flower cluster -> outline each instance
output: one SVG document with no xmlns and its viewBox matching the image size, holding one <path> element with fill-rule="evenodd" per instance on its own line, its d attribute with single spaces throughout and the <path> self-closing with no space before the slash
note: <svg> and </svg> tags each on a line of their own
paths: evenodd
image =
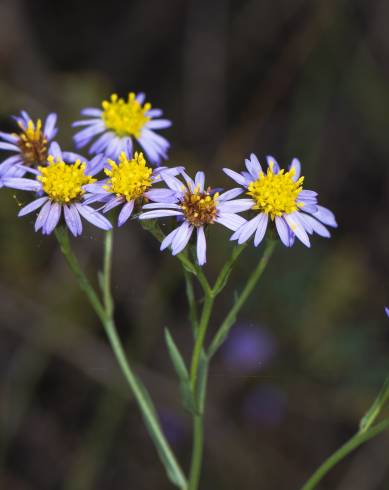
<svg viewBox="0 0 389 490">
<path fill-rule="evenodd" d="M 105 215 L 115 208 L 120 208 L 117 218 L 117 226 L 122 226 L 131 216 L 142 220 L 171 219 L 175 225 L 162 241 L 161 250 L 170 248 L 173 255 L 181 253 L 193 239 L 195 243 L 198 265 L 206 263 L 206 236 L 216 222 L 234 233 L 229 238 L 241 244 L 252 238 L 256 247 L 261 243 L 269 227 L 274 228 L 283 244 L 288 247 L 292 246 L 296 238 L 309 248 L 311 235 L 315 233 L 323 237 L 330 237 L 329 227 L 336 227 L 337 223 L 332 212 L 318 204 L 318 193 L 304 188 L 300 162 L 295 157 L 287 169 L 282 169 L 273 157 L 267 157 L 267 164 L 264 168 L 254 154 L 245 160 L 245 168 L 241 173 L 225 167 L 224 171 L 238 186 L 225 191 L 205 185 L 205 172 L 198 171 L 193 180 L 182 166 L 171 167 L 163 166 L 170 143 L 154 131 L 170 127 L 171 121 L 160 118 L 162 111 L 151 107 L 145 100 L 144 94 L 129 93 L 126 101 L 114 94 L 98 108 L 86 108 L 80 112 L 87 118 L 73 123 L 73 127 L 83 127 L 73 138 L 77 149 L 89 146 L 90 159 L 73 152 L 63 151 L 55 140 L 57 133 L 57 114 L 49 114 L 43 125 L 40 119 L 35 121 L 24 111 L 16 118 L 17 133 L 0 133 L 0 149 L 14 154 L 7 157 L 0 165 L 0 186 L 32 192 L 36 196 L 18 212 L 20 217 L 36 211 L 35 230 L 49 235 L 62 221 L 75 237 L 82 233 L 82 218 L 105 231 L 113 227 Z M 134 151 L 137 144 L 140 151 Z"/>
</svg>

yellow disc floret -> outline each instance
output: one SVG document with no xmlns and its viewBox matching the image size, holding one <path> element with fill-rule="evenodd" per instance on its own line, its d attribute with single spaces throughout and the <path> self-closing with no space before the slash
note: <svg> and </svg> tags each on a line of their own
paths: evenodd
<svg viewBox="0 0 389 490">
<path fill-rule="evenodd" d="M 217 216 L 217 209 L 219 193 L 210 194 L 211 189 L 209 187 L 205 192 L 200 192 L 200 188 L 198 185 L 193 192 L 189 190 L 185 193 L 181 206 L 186 219 L 191 225 L 198 227 L 208 224 L 212 224 Z"/>
<path fill-rule="evenodd" d="M 129 93 L 127 103 L 123 98 L 119 98 L 117 94 L 111 95 L 110 101 L 103 101 L 102 104 L 103 112 L 101 116 L 107 128 L 112 130 L 119 136 L 132 136 L 139 138 L 144 125 L 151 119 L 146 114 L 151 108 L 151 104 L 147 103 L 142 106 L 136 99 L 135 93 Z"/>
<path fill-rule="evenodd" d="M 21 132 L 19 135 L 18 145 L 21 151 L 24 160 L 24 164 L 30 166 L 36 165 L 37 166 L 43 164 L 47 159 L 47 140 L 42 130 L 42 123 L 39 118 L 35 124 L 31 119 L 28 123 L 26 128 L 23 124 L 20 124 Z"/>
<path fill-rule="evenodd" d="M 107 160 L 112 168 L 104 170 L 109 179 L 103 188 L 107 191 L 115 194 L 119 197 L 123 197 L 128 201 L 140 198 L 152 186 L 152 168 L 148 167 L 142 152 L 135 152 L 133 159 L 129 160 L 123 151 L 119 158 L 119 164 L 112 160 Z"/>
<path fill-rule="evenodd" d="M 79 160 L 72 164 L 67 164 L 59 158 L 56 161 L 53 155 L 49 155 L 48 159 L 48 165 L 37 167 L 41 174 L 37 178 L 42 183 L 43 191 L 49 196 L 51 200 L 59 203 L 66 204 L 79 200 L 85 192 L 83 188 L 84 185 L 93 183 L 97 180 L 85 174 L 86 163 Z"/>
<path fill-rule="evenodd" d="M 249 184 L 247 193 L 255 202 L 253 209 L 268 214 L 273 221 L 276 216 L 280 216 L 294 212 L 304 205 L 297 201 L 300 191 L 301 193 L 304 177 L 299 178 L 296 182 L 292 179 L 295 173 L 295 169 L 293 168 L 287 172 L 280 170 L 277 174 L 273 173 L 273 165 L 270 164 L 266 174 L 260 172 L 258 179 Z"/>
</svg>

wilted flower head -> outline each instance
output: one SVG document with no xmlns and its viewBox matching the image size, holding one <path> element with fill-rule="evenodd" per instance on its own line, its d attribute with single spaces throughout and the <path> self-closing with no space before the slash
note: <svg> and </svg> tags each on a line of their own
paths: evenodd
<svg viewBox="0 0 389 490">
<path fill-rule="evenodd" d="M 236 213 L 242 210 L 241 200 L 233 200 L 243 191 L 236 188 L 220 194 L 212 191 L 209 187 L 205 188 L 205 177 L 204 172 L 197 172 L 194 182 L 185 172 L 182 172 L 185 182 L 163 172 L 162 177 L 168 186 L 173 192 L 173 198 L 165 202 L 144 205 L 143 209 L 154 209 L 143 213 L 138 217 L 142 219 L 151 219 L 175 216 L 180 218 L 182 222 L 179 226 L 166 236 L 161 245 L 161 250 L 171 246 L 173 256 L 180 253 L 187 245 L 195 229 L 197 236 L 197 259 L 200 266 L 206 263 L 206 247 L 205 228 L 209 225 L 218 223 L 234 231 L 246 221 Z"/>
<path fill-rule="evenodd" d="M 82 109 L 81 114 L 91 118 L 73 123 L 74 127 L 82 126 L 86 127 L 74 135 L 74 140 L 77 147 L 81 148 L 90 143 L 97 135 L 98 137 L 88 150 L 92 154 L 103 152 L 110 158 L 117 159 L 123 151 L 128 158 L 132 158 L 133 150 L 133 138 L 138 141 L 151 163 L 158 165 L 162 160 L 167 158 L 167 151 L 170 145 L 166 139 L 157 134 L 154 130 L 168 128 L 172 123 L 166 119 L 158 119 L 162 114 L 161 109 L 152 109 L 151 103 L 144 103 L 145 97 L 144 93 L 129 93 L 126 101 L 115 94 L 111 95 L 110 101 L 102 101 L 102 109 L 94 108 Z"/>
<path fill-rule="evenodd" d="M 61 151 L 57 143 L 52 143 L 49 150 L 46 165 L 38 166 L 37 170 L 29 169 L 35 178 L 28 178 L 12 177 L 4 179 L 4 185 L 11 188 L 35 192 L 40 196 L 20 210 L 18 216 L 20 217 L 40 209 L 35 224 L 35 231 L 42 230 L 42 234 L 51 234 L 60 221 L 62 210 L 66 224 L 73 235 L 78 237 L 82 232 L 81 216 L 99 228 L 106 230 L 111 228 L 110 222 L 102 215 L 82 202 L 85 191 L 85 185 L 95 182 L 93 176 L 101 167 L 100 161 L 102 157 L 98 156 L 87 163 L 77 160 L 68 162 L 67 154 Z"/>
<path fill-rule="evenodd" d="M 0 164 L 0 188 L 2 185 L 2 179 L 4 176 L 11 177 L 22 177 L 27 171 L 26 167 L 35 167 L 46 164 L 48 153 L 48 148 L 50 141 L 54 138 L 57 133 L 56 123 L 57 119 L 57 115 L 53 113 L 49 114 L 44 124 L 39 118 L 35 123 L 26 112 L 21 110 L 21 116 L 14 116 L 18 126 L 18 131 L 15 133 L 8 133 L 0 132 L 0 149 L 15 153 L 17 155 L 10 156 Z"/>
<path fill-rule="evenodd" d="M 148 165 L 142 153 L 135 152 L 133 159 L 128 158 L 124 152 L 122 152 L 117 163 L 110 159 L 104 171 L 108 178 L 91 185 L 85 186 L 88 193 L 86 197 L 86 203 L 99 202 L 104 202 L 103 212 L 107 212 L 116 207 L 122 205 L 118 218 L 118 225 L 121 226 L 130 218 L 136 204 L 140 205 L 149 200 L 157 202 L 160 201 L 165 202 L 170 199 L 174 199 L 174 193 L 170 189 L 152 188 L 155 183 L 161 182 L 161 174 L 166 173 L 175 176 L 183 167 L 168 168 L 164 167 L 153 168 Z"/>
<path fill-rule="evenodd" d="M 266 232 L 269 221 L 274 222 L 279 236 L 284 245 L 289 247 L 293 245 L 295 236 L 306 246 L 310 247 L 309 234 L 316 233 L 323 237 L 330 237 L 329 231 L 323 224 L 334 227 L 338 227 L 335 218 L 331 211 L 317 204 L 317 192 L 303 189 L 304 177 L 300 177 L 301 165 L 298 159 L 294 158 L 288 170 L 281 169 L 273 157 L 267 157 L 268 166 L 266 174 L 263 170 L 255 154 L 251 154 L 251 158 L 245 160 L 247 171 L 240 173 L 225 168 L 224 172 L 236 182 L 246 188 L 246 193 L 249 197 L 241 200 L 246 204 L 246 210 L 251 210 L 257 215 L 244 224 L 232 235 L 231 240 L 237 240 L 240 244 L 246 241 L 255 233 L 254 240 L 255 247 L 260 244 Z"/>
</svg>

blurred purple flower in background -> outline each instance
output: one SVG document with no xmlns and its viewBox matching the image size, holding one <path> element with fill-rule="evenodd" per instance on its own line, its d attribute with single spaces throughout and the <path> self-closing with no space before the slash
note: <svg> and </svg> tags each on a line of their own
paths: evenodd
<svg viewBox="0 0 389 490">
<path fill-rule="evenodd" d="M 276 351 L 276 343 L 274 337 L 265 328 L 254 325 L 246 324 L 242 324 L 234 327 L 231 331 L 227 340 L 222 349 L 222 357 L 224 363 L 235 370 L 245 373 L 261 369 L 272 360 Z"/>
<path fill-rule="evenodd" d="M 241 411 L 243 418 L 250 424 L 263 427 L 274 427 L 279 425 L 282 421 L 285 415 L 286 409 L 286 397 L 284 392 L 275 386 L 268 384 L 256 385 L 253 390 L 248 393 L 242 402 Z"/>
<path fill-rule="evenodd" d="M 166 437 L 170 444 L 174 447 L 180 446 L 183 442 L 185 438 L 186 432 L 185 424 L 183 419 L 174 410 L 167 408 L 162 408 L 158 413 L 160 422 L 164 433 Z"/>
</svg>

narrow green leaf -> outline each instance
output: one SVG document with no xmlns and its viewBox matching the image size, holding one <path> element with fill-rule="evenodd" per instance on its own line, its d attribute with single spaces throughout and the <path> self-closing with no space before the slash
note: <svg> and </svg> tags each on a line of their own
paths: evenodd
<svg viewBox="0 0 389 490">
<path fill-rule="evenodd" d="M 189 374 L 183 359 L 169 331 L 166 327 L 165 330 L 165 338 L 168 349 L 169 354 L 174 367 L 179 378 L 180 379 L 185 379 L 189 378 Z"/>
<path fill-rule="evenodd" d="M 165 468 L 168 477 L 173 484 L 180 488 L 185 488 L 186 483 L 183 476 L 178 467 L 173 464 L 172 460 L 168 457 L 164 443 L 161 437 L 162 431 L 156 408 L 146 388 L 140 380 L 139 378 L 134 375 L 138 389 L 141 393 L 143 405 L 141 408 L 142 417 L 144 421 L 147 430 L 154 443 L 160 458 Z M 142 409 L 144 405 L 148 408 L 146 410 Z"/>
<path fill-rule="evenodd" d="M 180 390 L 181 398 L 183 406 L 188 412 L 192 414 L 196 415 L 200 414 L 196 406 L 191 387 L 189 380 L 187 381 L 189 382 L 180 382 Z"/>
<path fill-rule="evenodd" d="M 225 341 L 228 336 L 229 333 L 232 326 L 236 321 L 236 315 L 235 315 L 230 318 L 228 322 L 223 324 L 222 327 L 217 332 L 209 348 L 207 353 L 209 358 L 213 357 L 213 356 Z"/>
<path fill-rule="evenodd" d="M 374 422 L 380 413 L 386 402 L 389 398 L 389 375 L 384 384 L 374 402 L 360 422 L 360 432 L 366 431 Z"/>
<path fill-rule="evenodd" d="M 232 271 L 232 269 L 230 269 L 224 276 L 220 284 L 219 284 L 214 288 L 213 292 L 215 296 L 219 294 L 225 287 L 228 281 Z"/>
<path fill-rule="evenodd" d="M 168 329 L 165 327 L 165 338 L 170 358 L 179 380 L 181 397 L 184 408 L 188 410 L 191 413 L 196 413 L 196 405 L 193 396 L 190 380 L 189 374 L 184 361 L 181 354 L 178 349 Z"/>
<path fill-rule="evenodd" d="M 180 254 L 176 256 L 178 257 L 186 271 L 190 272 L 192 274 L 197 275 L 197 273 L 196 269 L 191 262 L 185 255 Z"/>
<path fill-rule="evenodd" d="M 161 442 L 149 418 L 143 415 L 144 422 L 150 436 L 154 442 L 155 446 L 157 449 L 160 458 L 165 468 L 168 477 L 171 482 L 179 488 L 186 488 L 186 483 L 182 474 L 178 471 L 176 467 L 171 464 L 171 460 L 167 457 L 164 449 L 161 445 Z"/>
<path fill-rule="evenodd" d="M 138 377 L 136 377 L 138 387 L 142 394 L 143 400 L 149 409 L 150 412 L 153 417 L 158 420 L 158 417 L 156 409 L 154 404 L 146 388 L 143 383 L 142 383 Z"/>
</svg>

